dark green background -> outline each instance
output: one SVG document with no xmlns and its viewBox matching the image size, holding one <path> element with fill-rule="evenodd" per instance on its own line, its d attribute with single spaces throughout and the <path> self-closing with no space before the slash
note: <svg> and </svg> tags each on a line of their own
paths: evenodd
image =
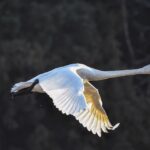
<svg viewBox="0 0 150 150">
<path fill-rule="evenodd" d="M 107 134 L 103 134 L 102 139 L 89 132 L 78 123 L 73 117 L 63 115 L 53 106 L 52 101 L 46 94 L 36 94 L 18 97 L 13 102 L 9 93 L 11 86 L 16 82 L 27 80 L 40 73 L 47 71 L 56 67 L 72 63 L 83 63 L 90 66 L 104 70 L 111 70 L 131 68 L 137 68 L 150 63 L 150 2 L 147 0 L 131 0 L 129 1 L 121 0 L 25 0 L 1 0 L 0 3 L 0 150 L 142 150 L 146 150 L 150 149 L 150 77 L 145 75 L 141 76 L 119 78 L 93 83 L 99 90 L 101 94 L 105 108 L 112 123 L 120 122 L 121 124 L 119 128 Z"/>
</svg>

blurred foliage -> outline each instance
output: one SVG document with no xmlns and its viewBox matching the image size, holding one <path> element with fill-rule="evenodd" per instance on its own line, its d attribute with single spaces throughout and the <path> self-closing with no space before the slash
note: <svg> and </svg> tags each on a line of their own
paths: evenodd
<svg viewBox="0 0 150 150">
<path fill-rule="evenodd" d="M 117 150 L 149 149 L 150 134 L 150 122 L 149 118 L 150 112 L 149 108 L 150 104 L 149 98 L 150 96 L 150 81 L 148 76 L 140 76 L 116 79 L 94 83 L 101 93 L 106 111 L 113 123 L 121 122 L 120 128 L 108 134 L 103 134 L 101 139 L 86 130 L 72 117 L 63 115 L 53 106 L 52 101 L 46 94 L 35 94 L 27 96 L 18 97 L 15 101 L 11 101 L 9 91 L 12 85 L 16 82 L 29 79 L 35 75 L 59 66 L 77 62 L 86 64 L 99 69 L 106 70 L 131 68 L 139 67 L 149 63 L 150 57 L 149 52 L 150 44 L 149 40 L 150 32 L 150 22 L 149 18 L 150 4 L 148 0 L 130 0 L 132 1 L 118 0 L 111 1 L 105 0 L 97 0 L 93 1 L 87 0 L 27 0 L 0 0 L 0 68 L 1 72 L 0 77 L 0 148 L 2 150 L 50 150 L 73 149 L 91 150 L 106 149 Z"/>
</svg>

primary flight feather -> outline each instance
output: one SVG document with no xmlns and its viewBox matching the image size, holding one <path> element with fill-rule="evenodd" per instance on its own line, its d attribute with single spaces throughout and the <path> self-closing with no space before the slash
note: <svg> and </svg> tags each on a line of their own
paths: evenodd
<svg viewBox="0 0 150 150">
<path fill-rule="evenodd" d="M 45 93 L 49 95 L 52 99 L 55 106 L 63 113 L 68 115 L 72 115 L 85 127 L 94 134 L 97 134 L 101 138 L 101 132 L 108 132 L 108 130 L 113 130 L 118 127 L 119 123 L 113 126 L 110 122 L 108 117 L 102 105 L 102 101 L 99 92 L 89 81 L 95 81 L 125 76 L 140 74 L 150 74 L 150 65 L 148 65 L 139 69 L 126 70 L 110 71 L 103 71 L 92 68 L 82 64 L 72 64 L 66 66 L 57 68 L 45 73 L 39 75 L 25 82 L 16 83 L 11 90 L 12 95 L 14 96 L 22 94 L 25 94 L 29 92 L 36 92 Z"/>
</svg>

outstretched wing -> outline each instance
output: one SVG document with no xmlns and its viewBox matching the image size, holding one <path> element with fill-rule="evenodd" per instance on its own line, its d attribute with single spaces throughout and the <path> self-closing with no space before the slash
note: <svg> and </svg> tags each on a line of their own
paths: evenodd
<svg viewBox="0 0 150 150">
<path fill-rule="evenodd" d="M 51 76 L 45 77 L 45 79 L 40 81 L 39 83 L 42 88 L 53 100 L 54 105 L 61 111 L 66 114 L 68 115 L 70 114 L 74 115 L 76 113 L 80 112 L 86 108 L 87 107 L 84 95 L 83 94 L 84 87 L 83 84 L 82 80 L 78 75 L 73 72 L 72 72 L 69 70 L 63 70 L 54 72 Z"/>
<path fill-rule="evenodd" d="M 101 134 L 101 129 L 103 132 L 107 132 L 107 129 L 112 130 L 116 128 L 119 124 L 114 125 L 116 126 L 112 126 L 106 113 L 102 106 L 102 103 L 101 98 L 98 91 L 93 85 L 88 82 L 85 82 L 84 87 L 84 95 L 86 99 L 86 101 L 89 107 L 85 110 L 75 115 L 75 118 L 85 127 L 94 134 L 97 134 L 100 138 Z"/>
</svg>

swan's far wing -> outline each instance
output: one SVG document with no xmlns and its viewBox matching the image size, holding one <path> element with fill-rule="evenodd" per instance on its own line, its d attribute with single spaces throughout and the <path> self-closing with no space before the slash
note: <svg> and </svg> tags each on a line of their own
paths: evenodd
<svg viewBox="0 0 150 150">
<path fill-rule="evenodd" d="M 93 85 L 88 82 L 87 81 L 84 85 L 84 94 L 87 104 L 91 107 L 89 107 L 85 110 L 81 112 L 76 115 L 75 116 L 76 119 L 79 120 L 80 123 L 90 131 L 92 131 L 93 134 L 98 134 L 96 135 L 101 136 L 101 129 L 103 132 L 107 132 L 107 129 L 112 130 L 116 128 L 119 124 L 117 124 L 114 126 L 112 126 L 106 113 L 102 106 L 102 103 L 101 98 L 98 91 Z"/>
<path fill-rule="evenodd" d="M 82 80 L 79 76 L 74 73 L 70 71 L 65 70 L 57 73 L 57 72 L 48 77 L 44 80 L 40 81 L 39 83 L 42 88 L 53 100 L 53 102 L 56 107 L 57 108 L 64 113 L 68 115 L 70 114 L 74 115 L 74 114 L 83 110 L 86 108 L 86 103 L 85 98 L 83 94 L 83 89 L 84 89 Z"/>
</svg>

